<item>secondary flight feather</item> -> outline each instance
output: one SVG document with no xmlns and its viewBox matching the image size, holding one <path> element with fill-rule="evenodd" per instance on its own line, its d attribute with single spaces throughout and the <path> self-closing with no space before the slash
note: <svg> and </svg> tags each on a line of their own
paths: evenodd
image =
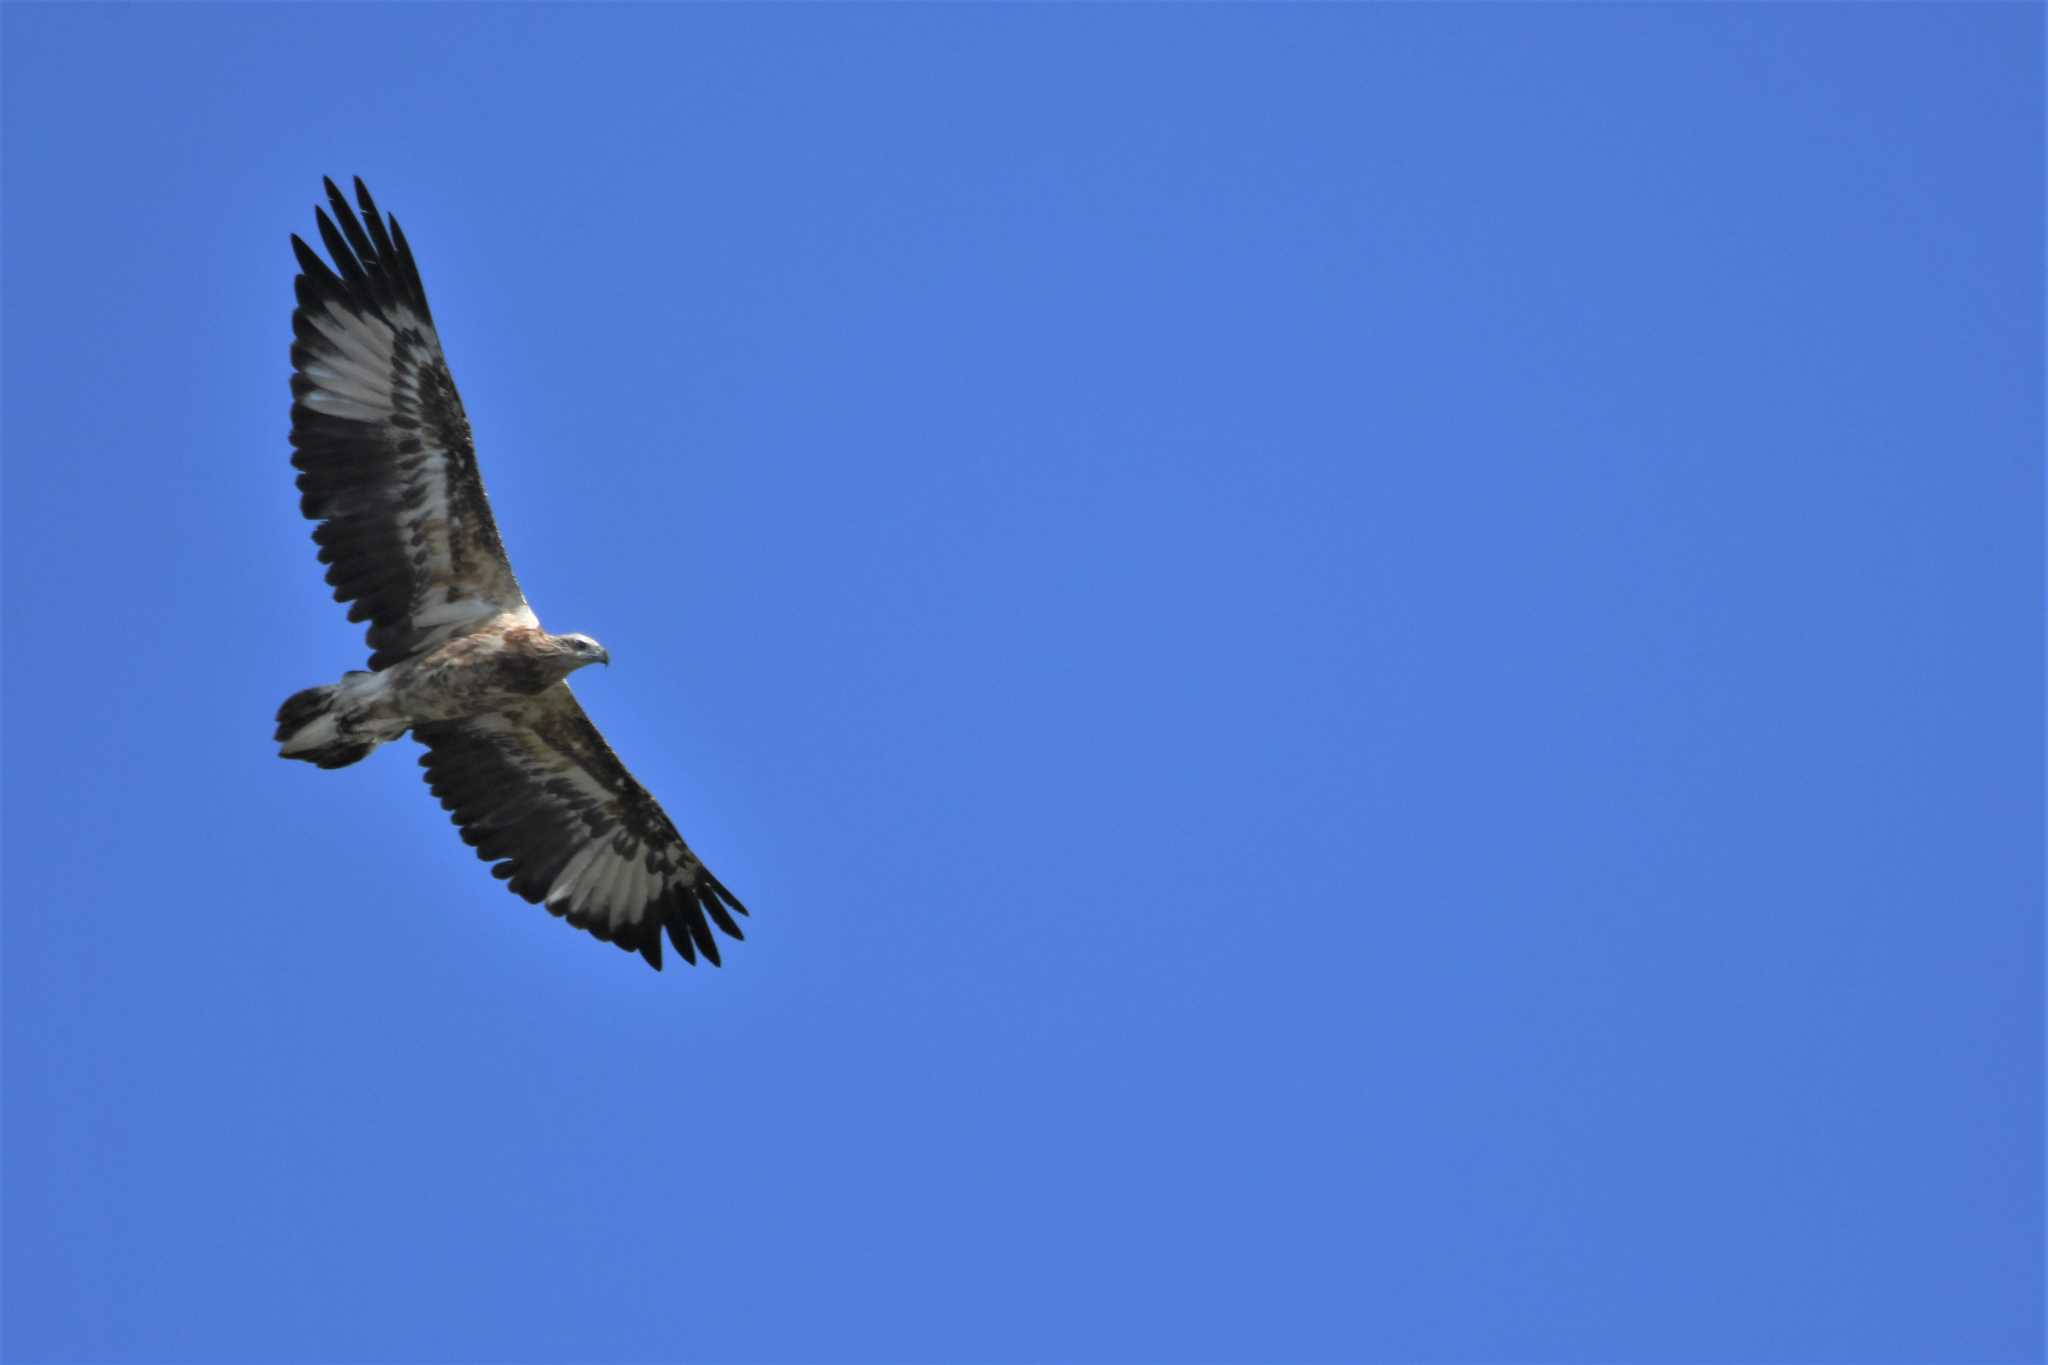
<svg viewBox="0 0 2048 1365">
<path fill-rule="evenodd" d="M 409 730 L 423 745 L 427 783 L 469 843 L 513 892 L 661 968 L 663 934 L 686 960 L 720 962 L 714 927 L 737 940 L 742 906 L 692 853 L 658 803 L 628 772 L 574 698 L 565 680 L 574 670 L 610 659 L 594 638 L 546 633 L 518 585 L 488 504 L 465 417 L 405 235 L 355 180 L 358 215 L 332 181 L 324 182 L 332 214 L 315 208 L 318 230 L 331 264 L 297 236 L 291 434 L 302 505 L 337 600 L 350 603 L 349 619 L 368 622 L 369 669 L 293 694 L 277 712 L 280 754 L 331 769 L 351 764 Z"/>
</svg>

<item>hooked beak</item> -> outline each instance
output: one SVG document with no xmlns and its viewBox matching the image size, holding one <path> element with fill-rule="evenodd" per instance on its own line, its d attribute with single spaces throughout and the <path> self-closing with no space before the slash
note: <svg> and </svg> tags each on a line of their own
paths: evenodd
<svg viewBox="0 0 2048 1365">
<path fill-rule="evenodd" d="M 603 647 L 599 645 L 599 653 L 598 662 L 608 666 L 610 662 L 608 651 Z"/>
</svg>

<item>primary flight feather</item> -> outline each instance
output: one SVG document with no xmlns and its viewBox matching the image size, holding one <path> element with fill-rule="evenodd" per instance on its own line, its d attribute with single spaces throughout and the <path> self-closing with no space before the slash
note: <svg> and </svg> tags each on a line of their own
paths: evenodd
<svg viewBox="0 0 2048 1365">
<path fill-rule="evenodd" d="M 291 434 L 302 504 L 337 600 L 351 603 L 349 619 L 368 622 L 369 669 L 292 695 L 277 712 L 281 755 L 331 769 L 351 764 L 409 730 L 423 745 L 427 782 L 469 842 L 513 892 L 661 968 L 663 933 L 686 960 L 720 961 L 713 925 L 737 940 L 743 908 L 691 852 L 659 805 L 623 766 L 571 694 L 565 678 L 581 666 L 610 661 L 597 640 L 543 631 L 507 560 L 478 472 L 466 417 L 444 357 L 409 246 L 395 219 L 381 216 L 360 178 L 354 185 L 361 217 L 331 181 L 324 182 L 333 216 L 316 208 L 319 232 L 332 266 L 297 236 Z"/>
</svg>

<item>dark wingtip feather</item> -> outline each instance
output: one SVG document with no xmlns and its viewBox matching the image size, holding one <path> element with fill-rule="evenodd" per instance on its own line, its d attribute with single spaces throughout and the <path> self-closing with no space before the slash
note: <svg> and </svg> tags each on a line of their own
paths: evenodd
<svg viewBox="0 0 2048 1365">
<path fill-rule="evenodd" d="M 316 226 L 340 276 L 350 288 L 368 293 L 368 281 L 354 251 L 326 213 L 316 208 Z"/>
<path fill-rule="evenodd" d="M 355 212 L 346 201 L 337 194 L 333 200 L 334 215 L 356 261 L 360 263 L 362 278 L 373 303 L 380 306 L 387 302 L 385 289 L 379 287 L 387 279 L 374 244 Z"/>
<path fill-rule="evenodd" d="M 665 927 L 671 944 L 684 959 L 693 966 L 696 962 L 696 954 L 689 931 L 682 922 L 679 913 L 672 912 L 665 922 Z"/>
<path fill-rule="evenodd" d="M 750 912 L 746 908 L 718 879 L 710 874 L 708 869 L 703 869 L 702 874 L 705 878 L 711 892 L 731 910 L 743 916 L 748 916 Z"/>
<path fill-rule="evenodd" d="M 716 940 L 701 914 L 688 914 L 687 923 L 691 935 L 704 958 L 713 966 L 722 966 Z"/>
<path fill-rule="evenodd" d="M 355 182 L 358 193 L 358 200 L 379 267 L 400 302 L 406 302 L 410 291 L 396 269 L 395 250 L 384 221 L 359 176 Z"/>
<path fill-rule="evenodd" d="M 390 215 L 388 221 L 394 248 L 395 267 L 409 292 L 411 304 L 418 309 L 422 318 L 431 322 L 431 314 L 413 255 L 396 215 Z"/>
<path fill-rule="evenodd" d="M 334 279 L 333 273 L 325 261 L 318 256 L 298 234 L 293 233 L 290 238 L 295 256 L 302 270 L 306 276 L 317 281 L 325 281 Z"/>
<path fill-rule="evenodd" d="M 740 928 L 727 912 L 717 892 L 716 883 L 710 883 L 698 889 L 698 900 L 704 911 L 708 913 L 718 928 L 736 940 L 744 940 L 744 935 Z"/>
</svg>

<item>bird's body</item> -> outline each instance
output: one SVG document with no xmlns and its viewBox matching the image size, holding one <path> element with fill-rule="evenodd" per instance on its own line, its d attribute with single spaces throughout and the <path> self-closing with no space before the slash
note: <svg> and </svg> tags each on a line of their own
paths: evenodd
<svg viewBox="0 0 2048 1365">
<path fill-rule="evenodd" d="M 405 665 L 393 688 L 397 705 L 415 723 L 459 720 L 485 712 L 501 710 L 537 695 L 592 660 L 571 646 L 587 637 L 566 637 L 570 646 L 510 613 L 456 638 Z"/>
<path fill-rule="evenodd" d="M 327 186 L 334 219 L 317 215 L 333 269 L 294 236 L 301 269 L 294 322 L 293 439 L 303 505 L 339 600 L 353 602 L 350 619 L 369 620 L 370 668 L 287 698 L 276 718 L 281 754 L 326 768 L 347 766 L 409 731 L 426 746 L 427 780 L 469 841 L 514 891 L 660 967 L 662 933 L 688 959 L 720 960 L 710 924 L 740 938 L 730 912 L 745 911 L 691 853 L 659 806 L 618 761 L 567 688 L 568 674 L 609 657 L 588 635 L 546 633 L 521 591 L 502 547 L 477 468 L 465 415 L 444 359 L 409 248 L 395 221 L 382 219 L 359 179 L 360 220 L 330 181 Z"/>
<path fill-rule="evenodd" d="M 284 704 L 301 717 L 288 727 L 280 710 L 281 755 L 329 767 L 346 766 L 417 725 L 460 720 L 513 708 L 542 693 L 587 663 L 608 661 L 602 648 L 585 636 L 554 637 L 539 628 L 531 612 L 508 612 L 488 619 L 449 641 L 378 671 L 351 672 L 335 687 L 308 689 Z"/>
</svg>

